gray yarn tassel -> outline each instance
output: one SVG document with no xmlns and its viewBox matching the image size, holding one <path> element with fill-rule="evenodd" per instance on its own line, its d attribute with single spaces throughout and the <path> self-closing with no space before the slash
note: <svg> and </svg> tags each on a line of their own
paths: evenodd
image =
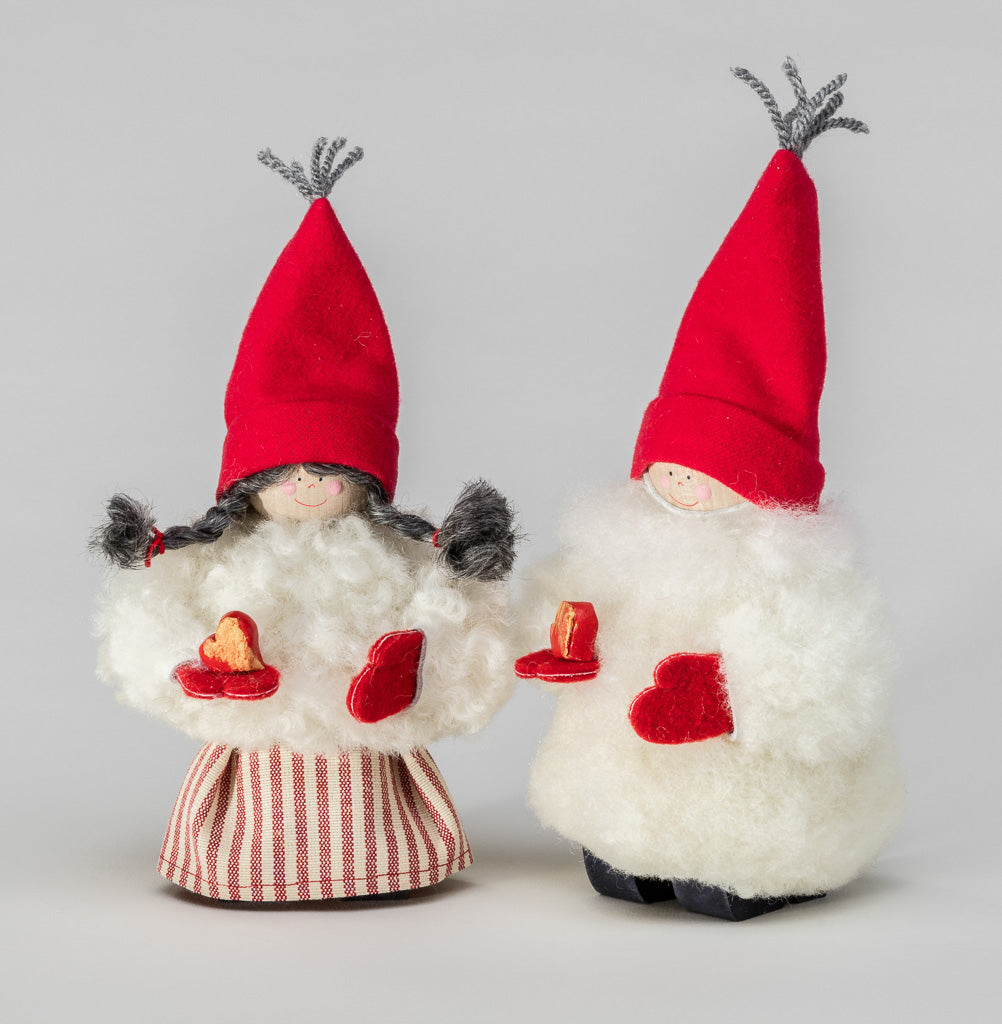
<svg viewBox="0 0 1002 1024">
<path fill-rule="evenodd" d="M 796 103 L 786 114 L 782 113 L 774 96 L 762 81 L 743 68 L 732 68 L 732 73 L 751 87 L 759 96 L 765 106 L 776 129 L 780 147 L 791 151 L 800 158 L 812 141 L 826 131 L 841 128 L 857 133 L 869 133 L 867 124 L 853 118 L 833 116 L 844 101 L 841 89 L 847 79 L 847 74 L 840 74 L 812 96 L 808 96 L 795 61 L 788 56 L 783 65 L 783 70 L 794 92 Z"/>
<path fill-rule="evenodd" d="M 257 155 L 260 161 L 295 186 L 308 202 L 328 197 L 335 183 L 347 169 L 363 158 L 363 149 L 355 146 L 335 167 L 335 159 L 346 144 L 345 138 L 337 138 L 328 143 L 326 138 L 321 137 L 316 140 L 311 153 L 309 178 L 302 163 L 295 161 L 288 165 L 274 155 L 270 149 L 264 149 Z"/>
</svg>

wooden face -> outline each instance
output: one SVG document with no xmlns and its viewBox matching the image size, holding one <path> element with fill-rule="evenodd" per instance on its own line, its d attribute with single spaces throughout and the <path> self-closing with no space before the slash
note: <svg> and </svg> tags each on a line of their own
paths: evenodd
<svg viewBox="0 0 1002 1024">
<path fill-rule="evenodd" d="M 310 473 L 301 466 L 285 481 L 271 485 L 253 496 L 251 500 L 253 507 L 266 517 L 272 519 L 301 521 L 325 520 L 358 511 L 364 507 L 366 500 L 366 490 L 362 485 L 347 480 L 337 475 L 322 475 Z"/>
<path fill-rule="evenodd" d="M 652 486 L 670 505 L 681 510 L 700 511 L 711 511 L 732 507 L 746 501 L 743 497 L 713 478 L 688 467 L 676 464 L 660 462 L 650 465 L 647 471 Z"/>
</svg>

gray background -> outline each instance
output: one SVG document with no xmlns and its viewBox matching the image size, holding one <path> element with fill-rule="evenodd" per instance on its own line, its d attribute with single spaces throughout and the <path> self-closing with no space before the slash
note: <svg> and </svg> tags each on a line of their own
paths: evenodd
<svg viewBox="0 0 1002 1024">
<path fill-rule="evenodd" d="M 0 961 L 0 1003 L 6 1019 L 251 1020 L 282 1013 L 367 1020 L 654 1019 L 695 1020 L 998 1020 L 999 896 L 999 369 L 999 8 L 995 2 L 689 3 L 647 2 L 365 3 L 6 3 L 1 5 L 0 84 L 4 98 L 2 221 L 5 673 L 2 873 L 6 951 Z M 826 135 L 806 157 L 820 194 L 831 361 L 821 423 L 830 494 L 847 494 L 858 514 L 870 563 L 884 582 L 903 653 L 896 720 L 910 784 L 909 816 L 899 835 L 865 877 L 827 900 L 736 926 L 592 895 L 572 847 L 538 827 L 523 805 L 528 763 L 552 711 L 546 698 L 526 686 L 483 735 L 435 748 L 479 859 L 473 868 L 426 897 L 390 907 L 213 908 L 173 892 L 154 872 L 162 831 L 196 743 L 120 707 L 94 677 L 89 617 L 99 573 L 82 548 L 107 496 L 122 488 L 154 499 L 163 525 L 201 511 L 212 500 L 222 436 L 221 398 L 241 328 L 262 281 L 306 208 L 292 189 L 255 163 L 259 147 L 301 158 L 316 134 L 343 133 L 367 153 L 335 190 L 335 207 L 374 280 L 394 337 L 402 385 L 400 502 L 442 515 L 464 480 L 483 473 L 514 498 L 528 536 L 523 565 L 552 548 L 555 522 L 569 495 L 625 476 L 643 406 L 655 392 L 679 317 L 695 283 L 773 152 L 770 124 L 756 97 L 727 73 L 733 63 L 750 67 L 787 98 L 779 66 L 791 51 L 812 88 L 848 70 L 846 113 L 870 121 L 872 136 Z"/>
</svg>

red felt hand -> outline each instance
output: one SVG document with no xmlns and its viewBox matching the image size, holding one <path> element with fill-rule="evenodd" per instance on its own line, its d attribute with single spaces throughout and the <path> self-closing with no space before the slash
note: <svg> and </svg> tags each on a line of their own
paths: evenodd
<svg viewBox="0 0 1002 1024">
<path fill-rule="evenodd" d="M 582 662 L 571 661 L 554 656 L 548 648 L 522 656 L 516 660 L 514 668 L 515 674 L 520 678 L 537 678 L 543 681 L 559 683 L 583 681 L 596 678 L 600 666 L 598 661 Z"/>
<path fill-rule="evenodd" d="M 630 723 L 639 736 L 648 742 L 660 744 L 679 744 L 699 741 L 733 732 L 733 721 L 718 654 L 676 653 L 662 660 L 654 670 L 654 685 L 640 692 L 634 699 L 629 710 Z"/>
<path fill-rule="evenodd" d="M 425 637 L 421 630 L 413 629 L 384 634 L 370 648 L 365 666 L 353 679 L 347 694 L 346 705 L 351 715 L 360 722 L 369 724 L 377 722 L 398 713 L 411 705 L 415 699 L 419 689 L 421 664 Z"/>
<path fill-rule="evenodd" d="M 596 659 L 594 646 L 597 635 L 598 621 L 593 605 L 587 602 L 571 602 L 563 601 L 550 628 L 550 648 L 528 654 L 515 661 L 515 674 L 521 678 L 536 678 L 550 682 L 574 682 L 596 678 L 601 663 Z"/>
<path fill-rule="evenodd" d="M 227 679 L 227 673 L 210 669 L 198 661 L 189 661 L 176 666 L 173 672 L 173 677 L 187 696 L 202 699 L 210 699 L 222 696 Z"/>
</svg>

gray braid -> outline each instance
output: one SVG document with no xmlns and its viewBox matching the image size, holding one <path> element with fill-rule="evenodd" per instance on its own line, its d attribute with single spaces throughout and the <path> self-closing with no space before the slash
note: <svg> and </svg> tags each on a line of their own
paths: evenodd
<svg viewBox="0 0 1002 1024">
<path fill-rule="evenodd" d="M 172 526 L 161 533 L 156 527 L 152 507 L 125 494 L 116 494 L 108 501 L 106 522 L 93 533 L 89 545 L 90 549 L 121 568 L 137 568 L 145 564 L 149 556 L 157 553 L 151 546 L 161 541 L 164 550 L 176 550 L 195 543 L 211 543 L 219 539 L 228 528 L 244 520 L 251 508 L 250 499 L 257 492 L 289 476 L 290 467 L 277 467 L 247 477 L 233 484 L 203 516 L 189 525 Z"/>
</svg>

